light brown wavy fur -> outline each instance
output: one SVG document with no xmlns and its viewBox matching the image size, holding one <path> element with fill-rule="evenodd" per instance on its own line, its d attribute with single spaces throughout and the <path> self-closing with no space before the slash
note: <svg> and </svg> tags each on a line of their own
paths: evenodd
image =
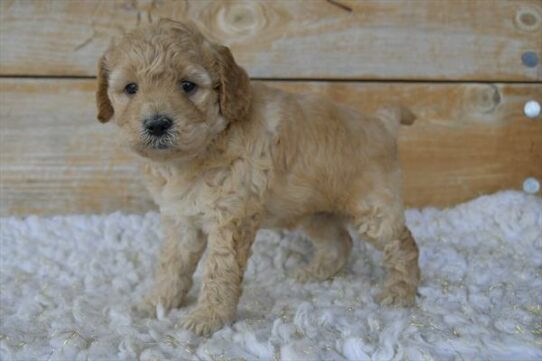
<svg viewBox="0 0 542 361">
<path fill-rule="evenodd" d="M 103 123 L 112 119 L 119 127 L 124 142 L 145 160 L 144 174 L 150 192 L 160 208 L 165 238 L 156 273 L 155 284 L 144 303 L 152 308 L 161 303 L 166 310 L 181 306 L 192 284 L 192 276 L 206 247 L 208 252 L 202 287 L 197 304 L 183 321 L 185 327 L 199 334 L 209 334 L 235 319 L 244 271 L 257 230 L 262 227 L 285 228 L 302 227 L 313 241 L 315 252 L 311 262 L 295 273 L 299 281 L 323 280 L 333 277 L 346 263 L 352 247 L 352 240 L 346 228 L 348 224 L 363 238 L 383 252 L 388 277 L 379 299 L 386 304 L 413 305 L 419 280 L 418 249 L 405 224 L 396 138 L 399 123 L 412 123 L 414 116 L 403 107 L 389 107 L 374 115 L 366 115 L 313 95 L 290 94 L 259 83 L 251 83 L 245 71 L 236 64 L 228 48 L 209 42 L 193 25 L 166 20 L 131 32 L 112 45 L 99 62 L 97 99 L 98 117 Z M 174 122 L 167 150 L 150 147 L 142 134 L 143 120 L 156 113 L 167 114 Z M 178 86 L 181 80 L 189 80 L 199 85 L 195 92 L 186 95 Z M 124 86 L 131 82 L 137 83 L 140 90 L 134 95 L 124 94 Z"/>
</svg>

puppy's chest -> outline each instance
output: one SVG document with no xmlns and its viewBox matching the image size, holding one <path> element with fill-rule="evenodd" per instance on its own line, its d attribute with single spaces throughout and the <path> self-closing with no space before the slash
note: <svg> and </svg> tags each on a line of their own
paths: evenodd
<svg viewBox="0 0 542 361">
<path fill-rule="evenodd" d="M 189 171 L 172 167 L 152 167 L 146 171 L 148 187 L 162 214 L 183 218 L 203 228 L 210 224 L 222 223 L 231 218 L 243 217 L 249 213 L 257 213 L 261 208 L 268 184 L 267 171 L 250 166 L 249 162 L 240 159 L 227 166 L 217 166 L 209 167 L 195 171 Z"/>
</svg>

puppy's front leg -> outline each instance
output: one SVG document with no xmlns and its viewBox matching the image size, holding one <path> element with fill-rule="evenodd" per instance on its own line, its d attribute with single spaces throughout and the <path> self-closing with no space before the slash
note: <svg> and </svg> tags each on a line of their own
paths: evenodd
<svg viewBox="0 0 542 361">
<path fill-rule="evenodd" d="M 155 277 L 155 283 L 152 290 L 145 299 L 145 304 L 153 308 L 160 302 L 166 311 L 180 306 L 186 294 L 190 289 L 192 285 L 192 276 L 205 249 L 206 242 L 201 232 L 189 223 L 177 220 L 168 216 L 162 216 L 162 224 L 164 235 L 164 242 L 159 257 Z"/>
<path fill-rule="evenodd" d="M 210 233 L 208 238 L 210 247 L 198 304 L 182 323 L 183 327 L 187 328 L 200 335 L 207 335 L 215 331 L 235 318 L 237 306 L 241 293 L 241 284 L 244 272 L 256 231 L 256 227 L 250 226 L 241 228 L 237 226 L 229 225 L 224 227 L 220 227 Z"/>
</svg>

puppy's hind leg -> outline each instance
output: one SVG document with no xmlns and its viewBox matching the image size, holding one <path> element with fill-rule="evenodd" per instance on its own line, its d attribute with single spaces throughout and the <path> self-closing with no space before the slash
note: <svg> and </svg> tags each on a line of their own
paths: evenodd
<svg viewBox="0 0 542 361">
<path fill-rule="evenodd" d="M 369 241 L 373 246 L 384 253 L 384 259 L 387 275 L 383 291 L 379 294 L 378 299 L 382 305 L 392 305 L 409 306 L 415 304 L 415 297 L 420 277 L 418 262 L 419 251 L 412 235 L 404 222 L 403 208 L 400 202 L 395 202 L 389 199 L 382 199 L 372 202 L 364 202 L 358 209 L 354 218 L 354 225 L 362 239 Z"/>
<path fill-rule="evenodd" d="M 301 268 L 295 272 L 294 276 L 298 281 L 303 282 L 311 280 L 325 280 L 331 278 L 339 272 L 347 262 L 352 246 L 352 240 L 344 225 L 341 217 L 328 213 L 319 213 L 311 216 L 303 223 L 303 230 L 310 238 L 315 248 L 314 254 L 308 265 Z"/>
<path fill-rule="evenodd" d="M 166 311 L 180 306 L 192 285 L 192 276 L 203 253 L 206 247 L 206 240 L 199 230 L 187 223 L 181 222 L 167 216 L 162 216 L 162 225 L 164 233 L 164 242 L 159 256 L 158 263 L 155 274 L 155 282 L 153 288 L 145 299 L 142 308 L 147 311 L 152 311 L 157 304 L 160 302 Z"/>
<path fill-rule="evenodd" d="M 380 303 L 384 305 L 393 305 L 407 306 L 414 305 L 416 292 L 420 278 L 420 271 L 418 263 L 419 253 L 417 246 L 410 231 L 405 225 L 396 239 L 384 246 L 384 258 L 388 274 L 384 289 L 378 296 Z"/>
</svg>

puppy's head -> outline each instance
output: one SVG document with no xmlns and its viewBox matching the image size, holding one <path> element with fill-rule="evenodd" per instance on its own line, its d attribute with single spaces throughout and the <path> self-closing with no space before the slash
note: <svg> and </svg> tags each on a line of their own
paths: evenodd
<svg viewBox="0 0 542 361">
<path fill-rule="evenodd" d="M 98 87 L 96 97 L 99 121 L 106 122 L 113 119 L 120 128 L 124 141 L 140 155 L 156 160 L 178 160 L 191 159 L 203 154 L 213 139 L 231 123 L 247 118 L 250 110 L 250 90 L 249 79 L 245 71 L 236 64 L 228 48 L 211 43 L 192 25 L 163 19 L 156 24 L 135 30 L 125 35 L 104 54 L 98 65 Z"/>
</svg>

